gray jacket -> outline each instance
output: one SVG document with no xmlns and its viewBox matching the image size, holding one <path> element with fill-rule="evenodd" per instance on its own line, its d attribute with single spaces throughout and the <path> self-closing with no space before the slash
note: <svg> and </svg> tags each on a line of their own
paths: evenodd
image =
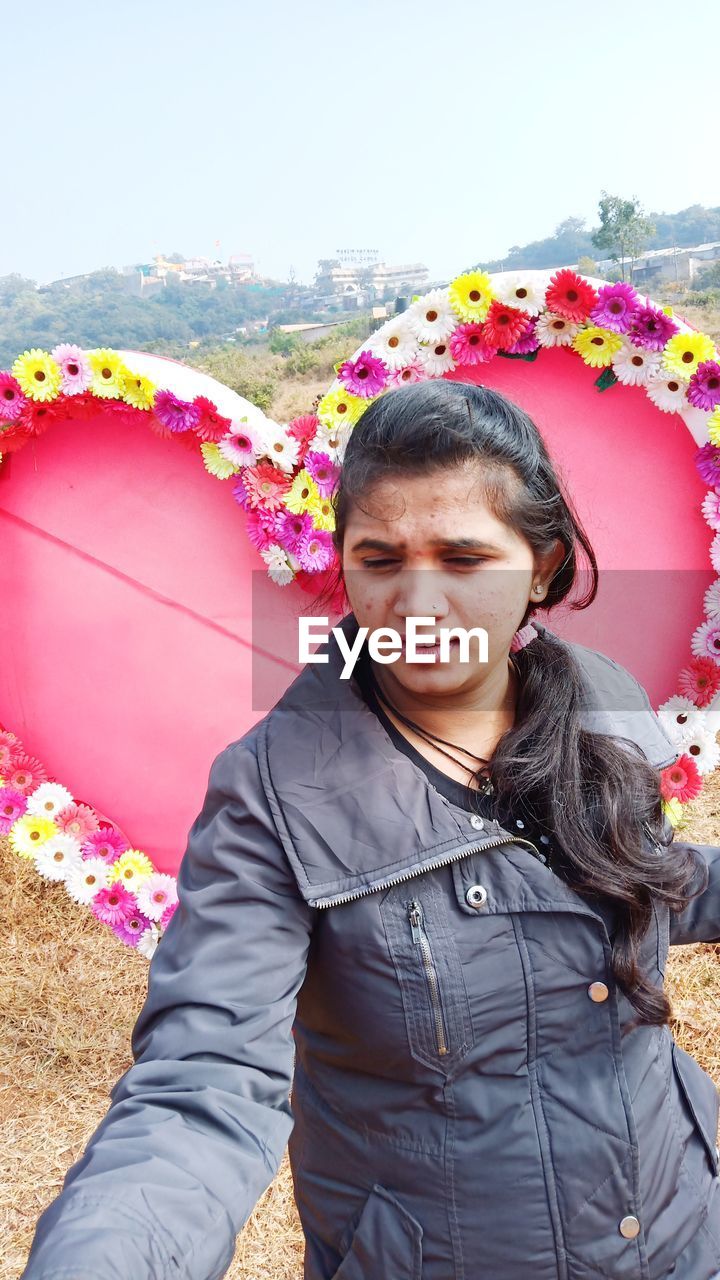
<svg viewBox="0 0 720 1280">
<path fill-rule="evenodd" d="M 112 1104 L 57 1198 L 40 1217 L 24 1280 L 208 1280 L 226 1274 L 236 1237 L 277 1170 L 287 1142 L 306 1241 L 305 1280 L 665 1280 L 709 1280 L 720 1268 L 720 1199 L 716 1140 L 719 1096 L 711 1079 L 674 1041 L 668 1026 L 624 1030 L 635 1012 L 611 979 L 609 912 L 574 893 L 516 834 L 451 804 L 392 742 L 351 681 L 339 680 L 342 658 L 331 637 L 327 665 L 308 664 L 264 720 L 214 759 L 203 808 L 192 827 L 179 874 L 180 905 L 151 963 L 148 995 L 131 1037 L 134 1063 L 110 1092 Z M 676 758 L 641 686 L 621 666 L 594 651 L 573 643 L 586 682 L 585 727 L 631 738 L 659 769 Z M 670 944 L 720 940 L 720 847 L 698 846 L 710 867 L 709 887 L 676 916 L 658 906 L 640 958 L 660 986 Z M 353 637 L 358 625 L 350 613 L 342 626 Z"/>
</svg>

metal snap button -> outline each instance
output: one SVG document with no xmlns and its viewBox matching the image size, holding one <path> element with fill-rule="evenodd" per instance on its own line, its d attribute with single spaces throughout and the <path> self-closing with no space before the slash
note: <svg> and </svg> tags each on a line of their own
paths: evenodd
<svg viewBox="0 0 720 1280">
<path fill-rule="evenodd" d="M 487 902 L 488 898 L 488 891 L 483 885 L 477 884 L 470 887 L 466 893 L 466 902 L 474 908 L 479 909 L 483 907 Z"/>
<path fill-rule="evenodd" d="M 470 825 L 474 828 L 478 830 L 483 829 L 484 825 L 483 818 L 476 814 L 473 814 L 470 818 Z"/>
<path fill-rule="evenodd" d="M 588 995 L 590 999 L 596 1002 L 601 1002 L 607 1000 L 609 993 L 609 987 L 603 982 L 599 981 L 595 981 L 588 986 Z"/>
<path fill-rule="evenodd" d="M 640 1223 L 637 1217 L 633 1215 L 628 1215 L 621 1220 L 619 1224 L 619 1232 L 624 1238 L 633 1239 L 640 1233 Z"/>
</svg>

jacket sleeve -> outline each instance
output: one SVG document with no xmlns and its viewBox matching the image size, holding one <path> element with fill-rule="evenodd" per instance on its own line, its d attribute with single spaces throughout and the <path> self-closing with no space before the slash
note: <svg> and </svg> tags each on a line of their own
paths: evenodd
<svg viewBox="0 0 720 1280">
<path fill-rule="evenodd" d="M 669 939 L 670 945 L 679 945 L 700 942 L 720 942 L 720 847 L 714 846 L 692 844 L 693 848 L 698 851 L 707 869 L 708 875 L 706 888 L 691 900 L 681 913 L 670 912 Z M 677 847 L 677 842 L 673 842 L 673 847 Z"/>
<path fill-rule="evenodd" d="M 225 1274 L 232 1260 L 237 1235 L 278 1170 L 293 1123 L 289 1097 L 294 1061 L 293 1025 L 297 994 L 304 980 L 314 912 L 301 897 L 278 836 L 261 784 L 254 747 L 245 738 L 225 748 L 213 761 L 203 808 L 192 826 L 178 875 L 179 905 L 151 961 L 146 999 L 132 1033 L 133 1064 L 110 1091 L 111 1105 L 78 1162 L 68 1171 L 61 1191 L 39 1219 L 23 1280 L 212 1280 Z"/>
</svg>

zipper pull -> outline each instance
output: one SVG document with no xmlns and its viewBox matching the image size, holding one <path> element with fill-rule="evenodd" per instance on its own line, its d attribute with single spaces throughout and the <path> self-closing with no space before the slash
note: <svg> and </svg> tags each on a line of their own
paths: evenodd
<svg viewBox="0 0 720 1280">
<path fill-rule="evenodd" d="M 422 940 L 421 932 L 422 918 L 423 920 L 421 904 L 416 900 L 414 900 L 409 904 L 408 911 L 408 915 L 411 926 L 413 940 L 416 944 L 420 944 Z"/>
</svg>

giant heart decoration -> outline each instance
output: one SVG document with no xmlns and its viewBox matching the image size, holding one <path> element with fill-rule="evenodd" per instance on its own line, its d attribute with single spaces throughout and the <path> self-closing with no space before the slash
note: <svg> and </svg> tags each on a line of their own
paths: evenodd
<svg viewBox="0 0 720 1280">
<path fill-rule="evenodd" d="M 307 594 L 333 566 L 328 509 L 332 468 L 340 465 L 349 433 L 371 400 L 408 381 L 440 376 L 496 387 L 531 412 L 549 447 L 599 557 L 601 591 L 589 610 L 549 620 L 555 630 L 601 650 L 631 669 L 648 690 L 691 773 L 708 773 L 717 761 L 718 681 L 720 581 L 708 567 L 708 525 L 720 529 L 713 378 L 717 354 L 711 341 L 628 289 L 563 272 L 493 277 L 471 272 L 413 302 L 407 314 L 389 320 L 343 366 L 316 410 L 283 429 L 223 385 L 177 362 L 134 352 L 30 351 L 0 378 L 0 399 L 15 416 L 1 433 L 0 500 L 3 663 L 0 669 L 0 719 L 10 730 L 0 739 L 0 815 L 15 849 L 107 921 L 124 941 L 151 954 L 175 906 L 173 878 L 202 799 L 210 759 L 267 711 L 297 672 L 292 643 L 298 613 L 309 609 Z M 16 814 L 7 798 L 16 782 L 25 796 Z M 68 383 L 85 361 L 87 378 L 81 389 Z M 238 502 L 246 508 L 249 540 L 243 536 Z M 678 799 L 666 801 L 670 820 L 678 821 Z M 41 761 L 51 781 L 30 776 Z M 698 692 L 704 662 L 709 684 Z"/>
</svg>

